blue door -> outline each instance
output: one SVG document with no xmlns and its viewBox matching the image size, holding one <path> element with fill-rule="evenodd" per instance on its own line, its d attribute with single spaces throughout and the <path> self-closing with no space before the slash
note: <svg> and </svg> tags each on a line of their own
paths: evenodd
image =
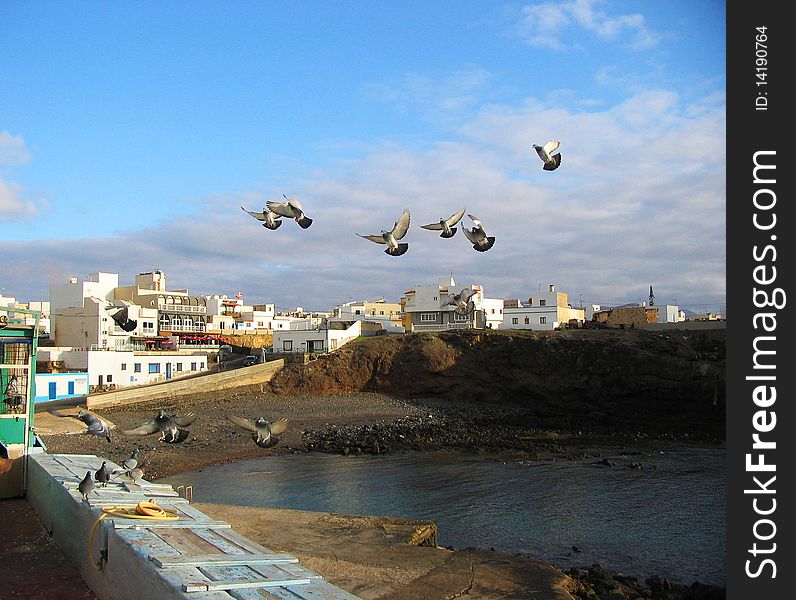
<svg viewBox="0 0 796 600">
<path fill-rule="evenodd" d="M 56 382 L 49 382 L 48 387 L 48 399 L 52 400 L 56 398 Z"/>
<path fill-rule="evenodd" d="M 73 381 L 69 381 L 68 384 L 68 395 L 73 396 L 75 393 L 75 382 Z"/>
</svg>

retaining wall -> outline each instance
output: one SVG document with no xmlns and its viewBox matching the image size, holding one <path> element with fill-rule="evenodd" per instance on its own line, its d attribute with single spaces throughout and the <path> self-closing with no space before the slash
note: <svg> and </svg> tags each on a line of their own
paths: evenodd
<svg viewBox="0 0 796 600">
<path fill-rule="evenodd" d="M 161 398 L 226 389 L 268 382 L 284 365 L 284 360 L 275 360 L 241 368 L 144 386 L 139 386 L 98 394 L 92 394 L 87 397 L 87 407 L 91 409 L 102 407 L 139 402 Z"/>
</svg>

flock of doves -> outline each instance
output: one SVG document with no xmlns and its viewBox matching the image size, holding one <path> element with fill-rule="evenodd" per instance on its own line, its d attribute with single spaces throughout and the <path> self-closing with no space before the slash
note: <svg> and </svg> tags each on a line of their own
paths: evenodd
<svg viewBox="0 0 796 600">
<path fill-rule="evenodd" d="M 160 433 L 159 441 L 169 443 L 181 443 L 191 434 L 187 428 L 196 420 L 197 415 L 191 412 L 181 415 L 160 409 L 154 417 L 129 430 L 121 430 L 122 434 L 129 436 L 141 436 Z M 251 433 L 252 440 L 262 448 L 274 447 L 279 441 L 279 436 L 288 429 L 288 420 L 284 418 L 271 422 L 262 417 L 252 419 L 227 413 L 226 418 L 234 424 Z M 93 490 L 95 480 L 102 485 L 108 483 L 113 476 L 124 473 L 136 483 L 142 479 L 143 473 L 139 459 L 139 449 L 136 447 L 128 459 L 122 462 L 122 469 L 108 470 L 105 461 L 94 474 L 94 480 L 90 471 L 79 485 L 79 490 L 87 501 L 87 494 Z M 75 417 L 86 425 L 86 434 L 112 441 L 110 430 L 104 421 L 88 411 L 80 409 L 76 415 L 62 413 L 57 410 L 50 410 L 51 414 L 60 417 Z"/>
<path fill-rule="evenodd" d="M 249 211 L 241 205 L 241 209 L 262 223 L 266 229 L 275 230 L 282 225 L 281 217 L 293 218 L 303 230 L 309 228 L 314 221 L 306 216 L 300 202 L 283 194 L 285 201 L 266 201 L 266 207 L 259 211 Z M 382 229 L 379 234 L 356 234 L 377 244 L 384 244 L 388 247 L 383 251 L 392 256 L 400 256 L 407 252 L 408 244 L 400 241 L 407 233 L 410 222 L 410 211 L 405 209 L 390 231 Z M 473 226 L 469 228 L 462 224 L 461 229 L 476 251 L 485 252 L 494 246 L 495 237 L 487 235 L 482 222 L 474 215 L 468 214 Z M 561 165 L 561 153 L 556 153 L 561 143 L 556 140 L 550 140 L 541 145 L 532 144 L 543 163 L 543 169 L 547 171 L 555 171 Z M 420 226 L 425 230 L 441 231 L 440 238 L 452 238 L 457 232 L 456 226 L 463 217 L 467 209 L 462 209 L 446 219 L 441 217 L 438 222 Z"/>
</svg>

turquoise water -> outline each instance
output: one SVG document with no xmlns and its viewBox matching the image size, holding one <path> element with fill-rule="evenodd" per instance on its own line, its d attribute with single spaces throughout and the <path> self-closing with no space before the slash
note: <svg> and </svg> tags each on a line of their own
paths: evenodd
<svg viewBox="0 0 796 600">
<path fill-rule="evenodd" d="M 269 457 L 210 467 L 164 479 L 174 485 L 193 485 L 193 501 L 213 503 L 418 518 L 435 521 L 439 527 L 438 543 L 444 546 L 494 548 L 501 551 L 526 553 L 562 567 L 583 566 L 598 562 L 606 568 L 642 578 L 656 573 L 688 585 L 694 581 L 725 585 L 725 453 L 723 448 L 660 446 L 647 456 L 617 457 L 614 467 L 597 466 L 594 459 L 573 462 L 564 460 L 506 462 L 477 456 L 440 453 L 348 457 L 322 454 L 297 454 Z M 628 468 L 635 460 L 644 464 L 644 470 Z"/>
</svg>

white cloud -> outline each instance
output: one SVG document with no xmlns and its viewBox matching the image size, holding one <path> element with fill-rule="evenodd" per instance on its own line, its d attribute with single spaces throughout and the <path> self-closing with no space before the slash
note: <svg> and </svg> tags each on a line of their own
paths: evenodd
<svg viewBox="0 0 796 600">
<path fill-rule="evenodd" d="M 522 14 L 518 27 L 521 35 L 529 44 L 561 51 L 570 46 L 565 40 L 571 39 L 570 28 L 577 27 L 595 34 L 603 40 L 615 41 L 626 35 L 629 39 L 629 46 L 638 49 L 650 48 L 660 42 L 660 36 L 648 29 L 643 15 L 637 13 L 628 15 L 610 16 L 606 13 L 595 8 L 599 0 L 572 0 L 568 2 L 545 2 L 527 5 L 522 8 Z"/>
<path fill-rule="evenodd" d="M 484 108 L 460 127 L 455 138 L 418 152 L 393 143 L 373 147 L 363 157 L 330 165 L 311 179 L 286 183 L 315 222 L 305 231 L 289 219 L 276 231 L 267 231 L 239 208 L 258 208 L 283 190 L 258 189 L 197 200 L 195 212 L 175 227 L 173 222 L 156 224 L 144 230 L 123 232 L 115 238 L 15 243 L 10 261 L 26 259 L 30 271 L 3 282 L 7 290 L 23 298 L 32 280 L 45 292 L 50 281 L 40 282 L 43 273 L 56 274 L 58 281 L 103 269 L 131 280 L 135 273 L 155 267 L 166 270 L 170 287 L 191 289 L 194 293 L 233 293 L 242 289 L 249 298 L 322 310 L 351 298 L 398 298 L 417 283 L 432 283 L 452 270 L 458 282 L 484 283 L 488 297 L 527 297 L 540 285 L 551 283 L 585 302 L 633 302 L 653 284 L 660 298 L 677 298 L 679 302 L 724 302 L 725 158 L 724 106 L 715 98 L 702 98 L 688 104 L 668 90 L 649 90 L 602 110 L 569 110 L 530 98 L 518 106 L 495 105 Z M 463 208 L 482 219 L 489 234 L 498 238 L 492 251 L 476 253 L 460 232 L 449 241 L 419 227 Z M 411 209 L 412 225 L 406 238 L 410 251 L 398 258 L 383 254 L 384 247 L 357 237 L 390 227 L 405 207 Z M 551 138 L 561 139 L 562 167 L 547 173 L 530 145 Z"/>
<path fill-rule="evenodd" d="M 14 136 L 6 131 L 0 131 L 0 166 L 15 166 L 25 164 L 30 161 L 30 155 L 27 150 L 24 140 L 21 136 Z"/>
<path fill-rule="evenodd" d="M 25 198 L 22 186 L 14 182 L 5 180 L 0 177 L 0 222 L 7 221 L 20 221 L 32 219 L 39 213 L 38 208 L 36 203 L 29 199 Z"/>
</svg>

